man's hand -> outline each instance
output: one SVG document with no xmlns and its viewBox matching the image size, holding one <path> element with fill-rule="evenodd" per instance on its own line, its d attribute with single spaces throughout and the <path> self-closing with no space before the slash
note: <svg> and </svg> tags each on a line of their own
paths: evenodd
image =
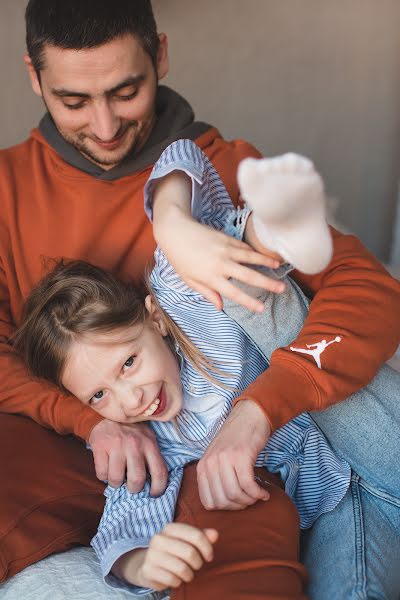
<svg viewBox="0 0 400 600">
<path fill-rule="evenodd" d="M 197 471 L 200 499 L 206 509 L 241 510 L 259 500 L 267 500 L 269 496 L 268 492 L 257 484 L 254 478 L 254 467 L 258 454 L 265 446 L 270 436 L 270 427 L 262 410 L 252 401 L 243 400 L 236 405 L 217 435 L 198 464 Z"/>
<path fill-rule="evenodd" d="M 140 423 L 129 425 L 124 425 L 104 419 L 93 428 L 88 441 L 92 449 L 97 477 L 103 481 L 107 481 L 113 488 L 122 485 L 126 477 L 128 490 L 133 493 L 137 493 L 143 488 L 146 477 L 146 465 L 151 477 L 151 495 L 157 496 L 162 494 L 167 486 L 168 476 L 168 471 L 159 450 L 153 431 L 145 424 Z"/>
<path fill-rule="evenodd" d="M 134 585 L 159 591 L 169 588 L 177 588 L 183 583 L 192 581 L 196 571 L 200 569 L 205 561 L 210 562 L 213 557 L 213 545 L 219 536 L 215 529 L 206 529 L 202 530 L 186 524 L 176 523 L 169 523 L 162 532 L 152 538 L 148 550 L 141 549 L 135 550 L 120 558 L 113 567 L 114 574 Z"/>
<path fill-rule="evenodd" d="M 171 264 L 182 279 L 193 289 L 199 292 L 219 310 L 223 308 L 222 296 L 255 312 L 261 312 L 264 307 L 261 301 L 248 295 L 233 284 L 229 279 L 233 278 L 243 283 L 277 293 L 282 292 L 285 288 L 283 283 L 268 277 L 254 270 L 246 265 L 255 265 L 276 268 L 281 264 L 275 259 L 255 251 L 247 244 L 195 221 L 178 207 L 171 207 L 168 216 L 168 221 L 164 220 L 162 227 L 155 224 L 155 234 L 158 243 L 163 250 Z"/>
</svg>

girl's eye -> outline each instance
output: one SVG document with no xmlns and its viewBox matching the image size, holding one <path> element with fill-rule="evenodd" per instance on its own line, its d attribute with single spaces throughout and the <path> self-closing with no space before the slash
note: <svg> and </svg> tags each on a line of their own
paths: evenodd
<svg viewBox="0 0 400 600">
<path fill-rule="evenodd" d="M 93 395 L 90 401 L 90 404 L 96 404 L 96 401 L 98 401 L 104 398 L 105 392 L 102 390 L 101 390 L 97 392 Z"/>
<path fill-rule="evenodd" d="M 128 358 L 126 362 L 125 360 L 124 366 L 125 368 L 129 368 L 133 365 L 134 359 L 134 357 L 132 356 Z"/>
</svg>

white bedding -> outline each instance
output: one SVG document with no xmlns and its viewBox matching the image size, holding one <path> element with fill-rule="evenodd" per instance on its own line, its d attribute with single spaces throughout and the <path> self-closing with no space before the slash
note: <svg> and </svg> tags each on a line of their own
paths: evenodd
<svg viewBox="0 0 400 600">
<path fill-rule="evenodd" d="M 128 592 L 120 590 L 114 590 L 105 585 L 100 575 L 100 571 L 94 551 L 90 548 L 76 548 L 64 553 L 53 555 L 29 567 L 8 581 L 0 585 L 0 600 L 7 600 L 132 600 L 132 595 Z"/>
</svg>

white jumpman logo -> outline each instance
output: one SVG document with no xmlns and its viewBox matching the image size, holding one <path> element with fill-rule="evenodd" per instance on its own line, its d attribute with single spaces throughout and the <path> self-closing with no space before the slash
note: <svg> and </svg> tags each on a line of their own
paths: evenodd
<svg viewBox="0 0 400 600">
<path fill-rule="evenodd" d="M 338 336 L 333 340 L 328 343 L 325 339 L 320 342 L 316 343 L 317 344 L 306 345 L 308 349 L 304 349 L 300 348 L 290 347 L 290 350 L 301 353 L 308 354 L 312 355 L 319 369 L 321 369 L 321 355 L 325 350 L 328 346 L 336 342 L 341 342 L 342 337 Z"/>
</svg>

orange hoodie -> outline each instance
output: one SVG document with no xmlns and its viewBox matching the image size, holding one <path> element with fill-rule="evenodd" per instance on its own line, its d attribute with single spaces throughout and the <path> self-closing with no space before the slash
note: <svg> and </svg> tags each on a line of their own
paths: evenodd
<svg viewBox="0 0 400 600">
<path fill-rule="evenodd" d="M 61 393 L 52 386 L 31 379 L 19 358 L 14 355 L 9 341 L 20 318 L 24 299 L 42 276 L 49 258 L 63 257 L 84 259 L 115 272 L 123 278 L 140 277 L 146 266 L 151 264 L 155 244 L 151 225 L 143 211 L 143 189 L 152 166 L 113 181 L 96 178 L 64 161 L 37 129 L 28 140 L 17 146 L 0 152 L 0 412 L 25 414 L 42 425 L 53 428 L 60 433 L 73 433 L 87 440 L 91 430 L 102 418 L 73 397 Z M 346 337 L 347 359 L 340 363 L 329 361 L 329 352 L 324 352 L 324 370 L 319 370 L 312 357 L 291 352 L 288 348 L 280 349 L 273 354 L 270 368 L 256 380 L 239 399 L 249 398 L 261 405 L 274 430 L 305 410 L 317 410 L 343 399 L 352 392 L 368 383 L 380 365 L 394 353 L 400 340 L 400 322 L 399 311 L 400 287 L 354 237 L 335 233 L 335 257 L 324 273 L 311 277 L 294 273 L 297 280 L 315 298 L 303 329 L 294 345 L 298 347 L 340 335 Z M 207 154 L 220 174 L 234 202 L 238 201 L 236 169 L 241 158 L 260 155 L 253 147 L 243 141 L 225 142 L 216 129 L 210 129 L 195 141 Z"/>
</svg>

